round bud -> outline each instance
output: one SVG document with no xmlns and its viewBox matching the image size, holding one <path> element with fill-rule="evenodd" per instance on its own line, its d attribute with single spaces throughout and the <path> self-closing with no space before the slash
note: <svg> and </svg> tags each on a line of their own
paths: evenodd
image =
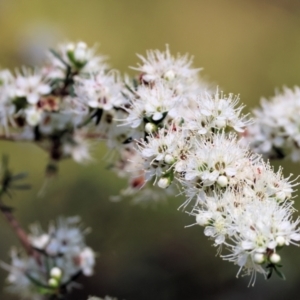
<svg viewBox="0 0 300 300">
<path fill-rule="evenodd" d="M 262 253 L 255 253 L 253 257 L 253 261 L 257 264 L 263 264 L 265 261 L 265 255 Z"/>
<path fill-rule="evenodd" d="M 286 199 L 290 199 L 292 196 L 291 192 L 285 192 L 286 196 Z"/>
<path fill-rule="evenodd" d="M 76 49 L 74 51 L 74 57 L 76 61 L 80 62 L 84 62 L 86 59 L 86 51 L 87 45 L 85 43 L 81 42 L 79 44 L 78 42 Z"/>
<path fill-rule="evenodd" d="M 196 221 L 198 225 L 202 226 L 206 226 L 208 223 L 209 219 L 206 215 L 202 214 L 197 214 L 196 217 Z"/>
<path fill-rule="evenodd" d="M 276 264 L 280 262 L 281 260 L 280 254 L 279 256 L 277 253 L 272 253 L 269 258 L 270 262 L 274 264 Z"/>
<path fill-rule="evenodd" d="M 175 74 L 173 70 L 169 70 L 165 72 L 163 77 L 168 81 L 172 81 L 175 77 Z"/>
<path fill-rule="evenodd" d="M 224 187 L 228 185 L 228 180 L 226 176 L 222 175 L 218 177 L 217 182 L 221 187 Z"/>
<path fill-rule="evenodd" d="M 58 283 L 57 279 L 53 278 L 50 278 L 48 281 L 48 285 L 51 287 L 55 288 L 59 286 L 59 281 Z"/>
<path fill-rule="evenodd" d="M 166 154 L 164 158 L 164 162 L 170 165 L 171 165 L 175 162 L 175 158 L 171 155 L 170 154 Z"/>
<path fill-rule="evenodd" d="M 77 47 L 79 48 L 86 49 L 87 48 L 87 44 L 86 43 L 81 41 L 82 42 L 78 42 Z"/>
<path fill-rule="evenodd" d="M 284 237 L 282 236 L 277 236 L 276 239 L 277 246 L 281 247 L 285 245 L 286 241 Z"/>
<path fill-rule="evenodd" d="M 222 119 L 217 119 L 215 122 L 215 126 L 218 128 L 222 128 L 226 127 L 226 120 Z"/>
<path fill-rule="evenodd" d="M 42 111 L 38 109 L 37 109 L 32 106 L 31 108 L 27 108 L 25 111 L 26 116 L 26 120 L 29 125 L 34 126 L 38 125 L 42 118 Z"/>
<path fill-rule="evenodd" d="M 158 184 L 159 187 L 164 189 L 168 187 L 171 183 L 171 182 L 170 178 L 166 177 L 163 177 L 159 179 L 157 184 Z"/>
<path fill-rule="evenodd" d="M 152 133 L 156 131 L 157 130 L 157 126 L 153 123 L 147 122 L 149 123 L 146 123 L 145 127 L 145 131 L 148 133 Z"/>
<path fill-rule="evenodd" d="M 50 274 L 51 277 L 56 279 L 60 279 L 62 275 L 62 272 L 60 268 L 56 267 L 55 267 L 51 269 Z"/>
<path fill-rule="evenodd" d="M 66 47 L 67 51 L 69 52 L 73 52 L 75 48 L 74 44 L 73 43 L 69 43 Z"/>
</svg>

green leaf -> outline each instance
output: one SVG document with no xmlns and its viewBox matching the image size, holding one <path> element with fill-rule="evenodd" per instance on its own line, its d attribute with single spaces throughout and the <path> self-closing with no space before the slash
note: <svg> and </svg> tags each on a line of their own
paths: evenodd
<svg viewBox="0 0 300 300">
<path fill-rule="evenodd" d="M 286 278 L 284 274 L 279 270 L 275 267 L 277 266 L 274 266 L 274 270 L 276 273 L 281 279 L 286 280 Z"/>
<path fill-rule="evenodd" d="M 273 271 L 273 268 L 271 268 L 268 270 L 267 279 L 270 279 L 272 275 Z"/>
<path fill-rule="evenodd" d="M 22 109 L 26 108 L 28 104 L 27 101 L 28 100 L 24 97 L 17 97 L 19 98 L 15 98 L 13 101 L 13 103 L 16 107 L 16 110 L 17 112 L 21 110 Z"/>
<path fill-rule="evenodd" d="M 132 94 L 136 94 L 136 92 L 127 84 L 125 84 L 125 86 Z"/>
<path fill-rule="evenodd" d="M 50 291 L 52 290 L 53 292 L 55 289 L 56 288 L 51 288 L 51 287 L 41 282 L 37 279 L 32 276 L 28 273 L 25 273 L 26 277 L 35 285 L 40 288 L 42 288 L 46 289 Z"/>
<path fill-rule="evenodd" d="M 273 264 L 269 264 L 265 267 L 268 269 L 267 278 L 268 279 L 270 279 L 273 273 L 274 264 L 273 266 Z"/>
<path fill-rule="evenodd" d="M 2 163 L 0 165 L 0 195 L 4 194 L 4 193 L 10 197 L 10 190 L 13 189 L 26 190 L 32 187 L 28 184 L 11 184 L 15 181 L 21 180 L 27 177 L 27 173 L 23 172 L 21 172 L 17 174 L 12 174 L 8 167 L 8 160 L 9 160 L 7 155 L 3 155 L 2 159 Z"/>
<path fill-rule="evenodd" d="M 132 79 L 132 80 L 134 88 L 137 89 L 139 85 L 139 83 L 137 79 L 135 78 Z"/>
<path fill-rule="evenodd" d="M 58 59 L 67 67 L 69 67 L 69 66 L 57 52 L 53 49 L 49 49 L 50 53 Z"/>
</svg>

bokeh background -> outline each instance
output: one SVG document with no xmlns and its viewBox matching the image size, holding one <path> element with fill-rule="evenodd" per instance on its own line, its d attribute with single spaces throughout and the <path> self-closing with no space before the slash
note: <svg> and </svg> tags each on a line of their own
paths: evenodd
<svg viewBox="0 0 300 300">
<path fill-rule="evenodd" d="M 132 74 L 128 66 L 134 66 L 137 61 L 136 53 L 144 54 L 147 49 L 163 49 L 168 42 L 173 53 L 189 53 L 194 55 L 194 66 L 204 68 L 201 74 L 218 85 L 225 92 L 240 94 L 242 102 L 247 105 L 246 112 L 257 105 L 262 96 L 271 97 L 276 87 L 300 85 L 300 0 L 153 0 L 149 1 L 133 0 L 0 0 L 0 66 L 12 68 L 24 65 L 33 65 L 42 61 L 44 51 L 59 42 L 85 40 L 89 45 L 100 43 L 99 51 L 109 56 L 113 67 Z M 96 273 L 93 277 L 80 280 L 84 287 L 74 292 L 70 298 L 84 300 L 91 294 L 100 296 L 109 295 L 128 300 L 145 300 L 248 299 L 299 299 L 300 285 L 300 251 L 297 247 L 283 250 L 285 282 L 275 277 L 268 281 L 259 277 L 254 288 L 247 288 L 249 278 L 235 279 L 237 267 L 216 257 L 216 250 L 204 236 L 201 227 L 183 228 L 194 221 L 187 215 L 177 210 L 182 199 L 174 198 L 156 206 L 144 207 L 133 205 L 127 200 L 116 203 L 109 199 L 127 184 L 107 171 L 104 156 L 107 152 L 104 146 L 98 146 L 94 153 L 95 163 L 83 167 L 71 161 L 61 162 L 59 174 L 42 198 L 36 196 L 43 183 L 44 169 L 47 159 L 46 153 L 34 146 L 27 144 L 14 144 L 0 141 L 0 154 L 9 153 L 13 171 L 27 170 L 31 176 L 27 180 L 34 186 L 29 192 L 15 193 L 8 202 L 15 207 L 17 216 L 25 227 L 38 220 L 44 226 L 59 215 L 70 216 L 79 214 L 86 225 L 92 227 L 93 231 L 87 238 L 88 244 L 98 252 Z M 0 260 L 8 261 L 9 248 L 18 243 L 5 222 L 0 217 Z M 4 292 L 6 272 L 0 268 L 0 299 L 9 300 L 22 299 Z M 299 165 L 283 162 L 274 162 L 275 167 L 283 165 L 286 176 L 290 173 L 299 174 Z M 296 208 L 300 208 L 299 201 L 296 197 Z"/>
</svg>

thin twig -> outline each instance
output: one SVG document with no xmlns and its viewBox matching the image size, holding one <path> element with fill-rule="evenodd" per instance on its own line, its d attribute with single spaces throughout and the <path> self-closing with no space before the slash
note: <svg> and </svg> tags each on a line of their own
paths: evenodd
<svg viewBox="0 0 300 300">
<path fill-rule="evenodd" d="M 27 234 L 15 217 L 10 209 L 6 207 L 2 204 L 0 204 L 0 210 L 4 216 L 10 226 L 17 236 L 21 243 L 24 249 L 29 256 L 33 256 L 37 261 L 39 264 L 40 262 L 40 256 L 38 252 L 33 248 L 30 242 Z"/>
</svg>

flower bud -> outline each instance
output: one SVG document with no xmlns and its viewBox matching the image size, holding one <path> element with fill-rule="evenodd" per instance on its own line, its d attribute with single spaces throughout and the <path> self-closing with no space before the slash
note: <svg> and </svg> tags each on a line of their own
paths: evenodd
<svg viewBox="0 0 300 300">
<path fill-rule="evenodd" d="M 206 226 L 208 223 L 210 219 L 207 215 L 201 214 L 197 214 L 196 217 L 196 221 L 198 225 L 202 226 Z"/>
<path fill-rule="evenodd" d="M 263 264 L 265 261 L 265 254 L 263 253 L 255 253 L 253 257 L 253 261 L 257 264 Z"/>
<path fill-rule="evenodd" d="M 62 272 L 60 268 L 56 267 L 52 268 L 50 272 L 50 276 L 55 279 L 59 279 L 58 280 L 61 278 L 62 274 Z"/>
<path fill-rule="evenodd" d="M 282 236 L 277 236 L 276 239 L 277 246 L 281 247 L 285 245 L 286 241 L 284 237 Z"/>
<path fill-rule="evenodd" d="M 274 264 L 276 264 L 280 262 L 281 260 L 280 254 L 279 256 L 277 253 L 272 253 L 269 258 L 270 262 Z"/>
<path fill-rule="evenodd" d="M 170 165 L 171 165 L 175 162 L 175 158 L 171 155 L 170 154 L 166 154 L 164 158 L 164 162 Z"/>
<path fill-rule="evenodd" d="M 222 119 L 216 119 L 215 124 L 216 127 L 218 128 L 222 128 L 226 127 L 226 120 Z"/>
<path fill-rule="evenodd" d="M 153 123 L 150 122 L 146 123 L 145 127 L 145 131 L 148 133 L 152 133 L 156 131 L 157 130 L 157 126 Z"/>
<path fill-rule="evenodd" d="M 48 281 L 48 285 L 51 287 L 55 288 L 59 286 L 59 281 L 58 283 L 57 279 L 53 278 L 50 278 Z"/>
<path fill-rule="evenodd" d="M 160 188 L 164 189 L 168 187 L 171 183 L 171 179 L 168 177 L 163 177 L 159 179 L 157 184 Z"/>
<path fill-rule="evenodd" d="M 228 185 L 228 180 L 226 176 L 222 175 L 218 177 L 217 182 L 221 187 L 224 187 Z"/>
<path fill-rule="evenodd" d="M 25 110 L 26 118 L 27 123 L 32 126 L 35 126 L 41 121 L 42 117 L 42 111 L 37 109 L 33 107 L 31 107 Z"/>
<path fill-rule="evenodd" d="M 74 57 L 76 61 L 80 62 L 84 62 L 86 59 L 86 51 L 87 45 L 85 43 L 81 42 L 77 44 L 77 46 L 74 51 Z"/>
<path fill-rule="evenodd" d="M 286 195 L 284 191 L 279 191 L 281 192 L 278 192 L 275 194 L 276 198 L 278 201 L 278 202 L 282 202 L 286 199 Z"/>
<path fill-rule="evenodd" d="M 171 81 L 175 78 L 175 74 L 173 70 L 169 70 L 165 72 L 163 76 L 165 80 L 166 79 L 167 81 Z"/>
</svg>

